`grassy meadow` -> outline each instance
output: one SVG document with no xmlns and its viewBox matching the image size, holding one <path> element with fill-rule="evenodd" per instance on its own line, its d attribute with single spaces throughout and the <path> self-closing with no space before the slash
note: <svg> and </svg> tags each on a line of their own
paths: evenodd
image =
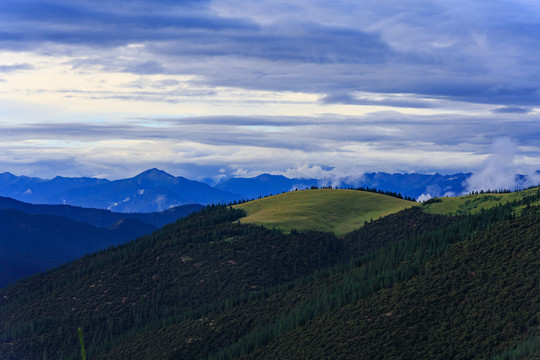
<svg viewBox="0 0 540 360">
<path fill-rule="evenodd" d="M 292 229 L 301 230 L 312 230 L 334 232 L 338 237 L 363 226 L 367 222 L 392 214 L 409 207 L 414 206 L 413 202 L 381 194 L 364 191 L 337 189 L 313 189 L 285 193 L 270 197 L 260 199 L 233 206 L 246 211 L 247 217 L 241 219 L 241 223 L 250 223 L 264 226 L 268 228 L 279 228 L 284 231 L 288 232 Z"/>
<path fill-rule="evenodd" d="M 534 195 L 540 189 L 536 187 L 522 191 L 506 193 L 492 193 L 474 194 L 457 197 L 445 197 L 432 199 L 423 203 L 422 206 L 423 210 L 431 214 L 454 215 L 475 214 L 479 212 L 483 209 L 486 210 L 494 207 L 500 204 L 505 204 L 513 201 L 522 199 L 526 196 Z M 538 201 L 534 204 L 538 206 Z M 520 210 L 518 207 L 516 210 Z"/>
</svg>

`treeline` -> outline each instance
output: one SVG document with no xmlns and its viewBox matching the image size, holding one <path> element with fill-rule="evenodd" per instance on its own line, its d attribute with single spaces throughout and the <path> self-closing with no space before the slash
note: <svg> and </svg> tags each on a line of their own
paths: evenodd
<svg viewBox="0 0 540 360">
<path fill-rule="evenodd" d="M 394 192 L 386 190 L 382 190 L 374 188 L 366 187 L 359 187 L 355 188 L 351 187 L 336 187 L 328 186 L 324 187 L 311 186 L 310 188 L 311 190 L 322 189 L 342 189 L 351 190 L 364 191 L 381 194 L 401 199 L 411 201 L 417 201 L 412 197 L 406 196 L 402 196 L 402 194 L 397 192 Z"/>
<path fill-rule="evenodd" d="M 416 202 L 415 198 L 407 196 L 404 196 L 400 193 L 386 190 L 382 190 L 374 188 L 366 187 L 359 187 L 355 188 L 351 187 L 342 187 L 322 186 L 320 187 L 316 186 L 312 186 L 307 190 L 330 189 L 353 190 L 361 191 L 365 191 L 389 196 L 408 201 Z M 242 204 L 250 201 L 254 201 L 256 199 L 242 199 L 240 200 L 235 200 L 228 203 L 228 206 L 233 206 L 238 204 Z M 259 196 L 257 199 L 271 197 L 278 194 L 270 194 L 265 196 Z M 299 191 L 299 189 L 295 189 L 294 191 Z M 285 191 L 281 193 L 287 193 Z"/>
<path fill-rule="evenodd" d="M 517 188 L 513 190 L 509 189 L 491 189 L 475 191 L 470 192 L 469 195 L 486 194 L 497 194 L 514 193 L 538 187 L 538 185 L 534 185 L 523 189 Z"/>
</svg>

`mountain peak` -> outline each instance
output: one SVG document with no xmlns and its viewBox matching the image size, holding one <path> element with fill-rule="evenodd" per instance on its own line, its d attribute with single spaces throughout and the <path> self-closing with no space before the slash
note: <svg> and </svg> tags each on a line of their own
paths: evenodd
<svg viewBox="0 0 540 360">
<path fill-rule="evenodd" d="M 156 168 L 152 168 L 145 171 L 134 177 L 136 179 L 144 178 L 151 179 L 161 178 L 162 179 L 169 178 L 174 178 L 174 176 L 169 174 L 166 172 L 162 170 Z"/>
<path fill-rule="evenodd" d="M 18 177 L 9 172 L 2 172 L 4 173 L 0 173 L 0 177 L 10 178 L 14 178 Z"/>
<path fill-rule="evenodd" d="M 282 175 L 272 175 L 267 173 L 263 173 L 255 177 L 257 179 L 261 181 L 270 181 L 273 179 L 288 179 Z"/>
</svg>

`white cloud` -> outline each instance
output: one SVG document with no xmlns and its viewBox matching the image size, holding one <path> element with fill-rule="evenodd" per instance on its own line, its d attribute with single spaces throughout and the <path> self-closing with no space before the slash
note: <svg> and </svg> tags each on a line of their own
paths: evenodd
<svg viewBox="0 0 540 360">
<path fill-rule="evenodd" d="M 421 194 L 417 199 L 416 198 L 417 202 L 423 202 L 428 200 L 432 198 L 434 198 L 429 194 L 423 194 L 425 193 Z"/>
<path fill-rule="evenodd" d="M 499 190 L 506 189 L 513 190 L 538 185 L 540 181 L 540 176 L 536 171 L 537 169 L 526 166 L 520 163 L 519 148 L 517 143 L 513 140 L 509 138 L 498 138 L 493 143 L 491 149 L 491 153 L 480 165 L 478 170 L 474 172 L 466 181 L 467 192 L 485 190 Z M 524 175 L 524 178 L 515 177 L 517 174 Z"/>
<path fill-rule="evenodd" d="M 362 168 L 353 166 L 339 166 L 329 169 L 323 169 L 321 166 L 315 165 L 302 164 L 294 167 L 286 169 L 283 173 L 284 176 L 291 178 L 295 178 L 320 179 L 320 186 L 333 186 L 331 187 L 339 186 L 344 183 L 359 186 L 363 178 L 365 172 Z"/>
</svg>

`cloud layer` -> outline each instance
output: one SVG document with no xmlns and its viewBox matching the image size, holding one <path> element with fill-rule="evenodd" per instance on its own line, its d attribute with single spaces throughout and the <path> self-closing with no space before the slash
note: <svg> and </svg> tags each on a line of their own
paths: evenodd
<svg viewBox="0 0 540 360">
<path fill-rule="evenodd" d="M 540 135 L 540 129 L 536 124 L 521 120 L 507 119 L 504 115 L 497 118 L 402 115 L 398 113 L 374 113 L 361 117 L 330 116 L 312 117 L 233 117 L 138 118 L 124 123 L 106 123 L 83 124 L 76 122 L 25 124 L 0 128 L 0 166 L 13 172 L 44 177 L 60 173 L 66 176 L 84 175 L 89 176 L 99 175 L 116 178 L 131 175 L 151 167 L 158 167 L 175 174 L 196 178 L 219 176 L 253 176 L 265 172 L 280 173 L 292 177 L 314 177 L 328 179 L 329 184 L 345 178 L 350 182 L 367 172 L 375 171 L 398 172 L 436 172 L 447 173 L 474 170 L 481 163 L 482 174 L 495 173 L 497 169 L 486 165 L 492 155 L 496 157 L 492 162 L 503 169 L 499 176 L 514 174 L 519 170 L 524 174 L 540 168 L 537 140 Z M 499 142 L 492 148 L 492 140 L 506 136 L 520 140 L 520 146 L 508 140 L 512 147 Z M 489 176 L 479 175 L 479 182 L 471 185 L 471 191 L 476 185 L 493 184 Z M 497 158 L 497 154 L 509 154 L 508 147 L 513 155 L 503 161 Z M 520 167 L 508 166 L 519 160 Z M 487 120 L 493 125 L 485 128 Z"/>
<path fill-rule="evenodd" d="M 31 175 L 79 175 L 124 177 L 149 167 L 161 167 L 176 174 L 197 177 L 255 175 L 261 172 L 319 174 L 327 178 L 358 177 L 364 171 L 407 171 L 430 172 L 474 171 L 481 164 L 477 181 L 499 182 L 489 174 L 489 158 L 496 156 L 500 138 L 510 138 L 516 155 L 509 164 L 519 163 L 521 171 L 540 168 L 539 153 L 540 63 L 540 5 L 527 0 L 464 1 L 422 0 L 357 2 L 297 1 L 293 3 L 280 0 L 249 2 L 235 0 L 181 1 L 127 1 L 4 0 L 0 4 L 0 156 L 1 169 Z"/>
<path fill-rule="evenodd" d="M 342 98 L 348 103 L 355 91 L 389 94 L 412 94 L 413 98 L 448 99 L 478 103 L 536 106 L 540 100 L 538 87 L 540 51 L 538 41 L 540 8 L 536 3 L 529 1 L 495 1 L 488 3 L 480 1 L 382 1 L 356 4 L 321 1 L 277 2 L 263 1 L 246 6 L 245 2 L 228 0 L 175 2 L 165 1 L 75 1 L 5 0 L 0 6 L 0 49 L 33 51 L 70 57 L 73 66 L 111 71 L 122 71 L 144 75 L 161 73 L 198 75 L 202 83 L 214 86 L 238 86 L 252 89 L 302 91 L 324 94 L 327 101 Z M 127 57 L 125 47 L 137 45 Z M 397 102 L 397 106 L 407 105 L 407 101 Z"/>
</svg>

